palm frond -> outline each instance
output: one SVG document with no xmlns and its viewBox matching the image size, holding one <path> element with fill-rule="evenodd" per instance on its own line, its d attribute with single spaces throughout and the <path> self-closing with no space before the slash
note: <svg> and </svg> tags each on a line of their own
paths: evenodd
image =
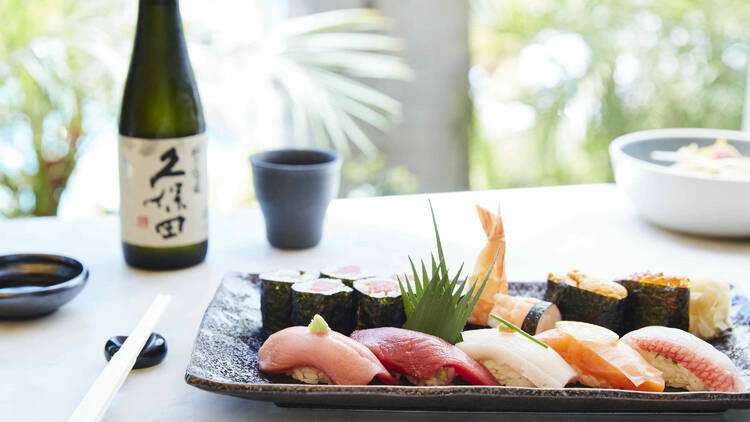
<svg viewBox="0 0 750 422">
<path fill-rule="evenodd" d="M 403 50 L 403 42 L 399 39 L 385 35 L 369 33 L 358 33 L 336 32 L 334 33 L 317 33 L 294 39 L 294 38 L 288 40 L 289 50 L 298 50 L 306 52 L 323 52 L 333 50 L 380 51 L 388 52 L 399 51 Z"/>
<path fill-rule="evenodd" d="M 291 19 L 281 23 L 270 31 L 269 35 L 273 37 L 286 38 L 298 37 L 323 32 L 346 31 L 388 31 L 392 25 L 389 20 L 385 19 L 378 10 L 365 8 L 354 8 L 350 9 L 341 9 L 308 15 Z"/>
<path fill-rule="evenodd" d="M 342 95 L 369 107 L 378 109 L 388 115 L 396 116 L 401 114 L 401 106 L 399 102 L 391 97 L 376 90 L 362 83 L 331 72 L 318 70 L 310 72 L 320 86 L 333 94 L 337 94 Z"/>
<path fill-rule="evenodd" d="M 403 48 L 401 40 L 387 35 L 369 32 L 387 30 L 391 23 L 375 9 L 344 9 L 290 19 L 271 30 L 256 54 L 266 55 L 264 62 L 270 63 L 272 80 L 283 88 L 290 102 L 294 138 L 297 144 L 311 143 L 320 147 L 328 143 L 345 155 L 349 154 L 351 145 L 365 154 L 375 153 L 376 149 L 365 132 L 359 126 L 359 120 L 383 131 L 389 129 L 392 121 L 400 117 L 402 111 L 398 101 L 355 78 L 366 78 L 403 80 L 412 76 L 411 70 L 402 59 L 392 54 Z"/>
</svg>

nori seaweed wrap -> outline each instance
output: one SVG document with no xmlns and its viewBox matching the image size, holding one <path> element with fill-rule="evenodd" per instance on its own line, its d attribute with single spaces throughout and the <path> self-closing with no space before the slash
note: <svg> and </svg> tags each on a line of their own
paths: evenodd
<svg viewBox="0 0 750 422">
<path fill-rule="evenodd" d="M 663 326 L 677 328 L 685 331 L 689 331 L 689 313 L 690 299 L 689 280 L 685 278 L 673 277 L 668 277 L 661 273 L 656 274 L 642 273 L 633 275 L 628 279 L 617 281 L 628 290 L 625 313 L 625 332 L 648 326 Z"/>
<path fill-rule="evenodd" d="M 554 325 L 549 326 L 550 323 L 561 316 L 556 304 L 541 300 L 532 306 L 525 318 L 520 328 L 525 332 L 534 335 L 543 331 L 554 327 Z M 545 321 L 545 315 L 547 312 L 547 321 Z M 540 331 L 540 325 L 545 327 Z"/>
<path fill-rule="evenodd" d="M 353 285 L 357 294 L 356 329 L 383 327 L 400 327 L 406 322 L 406 317 L 398 281 L 387 278 L 371 278 L 355 281 Z"/>
<path fill-rule="evenodd" d="M 555 328 L 555 324 L 563 319 L 556 304 L 533 297 L 506 295 L 508 294 L 499 293 L 494 296 L 494 304 L 491 313 L 502 318 L 531 335 L 535 335 L 547 330 Z M 501 323 L 493 318 L 488 319 L 488 325 L 493 328 L 502 326 Z"/>
<path fill-rule="evenodd" d="M 545 295 L 545 300 L 556 304 L 561 313 L 563 320 L 581 321 L 605 327 L 620 334 L 624 333 L 623 319 L 627 291 L 615 282 L 603 280 L 588 276 L 579 271 L 575 270 L 563 275 L 548 274 L 547 289 Z"/>
<path fill-rule="evenodd" d="M 322 270 L 321 271 L 321 277 L 341 280 L 346 286 L 352 287 L 354 281 L 373 277 L 374 275 L 363 272 L 359 266 L 353 265 L 345 265 L 343 266 L 338 266 L 328 267 Z"/>
<path fill-rule="evenodd" d="M 273 272 L 265 273 L 258 275 L 261 282 L 261 289 L 260 306 L 264 331 L 268 334 L 271 334 L 282 329 L 290 326 L 292 293 L 291 288 L 292 284 L 302 281 L 308 281 L 317 278 L 317 273 L 304 274 L 306 273 L 296 270 L 279 270 Z"/>
<path fill-rule="evenodd" d="M 321 315 L 328 323 L 331 329 L 343 334 L 348 335 L 354 330 L 356 299 L 353 289 L 343 284 L 339 279 L 322 278 L 292 285 L 292 301 L 291 326 L 308 325 L 315 314 Z"/>
</svg>

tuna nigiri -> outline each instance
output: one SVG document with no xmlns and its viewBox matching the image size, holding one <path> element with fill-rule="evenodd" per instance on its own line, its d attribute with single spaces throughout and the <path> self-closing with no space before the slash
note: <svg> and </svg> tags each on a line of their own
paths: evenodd
<svg viewBox="0 0 750 422">
<path fill-rule="evenodd" d="M 390 371 L 405 375 L 410 382 L 417 385 L 448 385 L 457 374 L 466 381 L 475 385 L 497 385 L 495 379 L 486 368 L 474 360 L 456 347 L 438 337 L 415 331 L 391 327 L 383 327 L 356 331 L 351 334 L 352 338 L 367 347 L 380 361 Z"/>
<path fill-rule="evenodd" d="M 649 326 L 630 332 L 623 337 L 622 341 L 639 351 L 648 362 L 663 372 L 667 385 L 679 388 L 685 388 L 690 391 L 706 391 L 739 392 L 744 391 L 744 386 L 737 369 L 728 357 L 703 340 L 685 331 L 679 329 L 660 326 Z"/>
<path fill-rule="evenodd" d="M 553 348 L 547 348 L 516 332 L 503 329 L 489 328 L 462 332 L 463 341 L 455 346 L 485 366 L 501 385 L 512 386 L 554 388 L 562 388 L 578 374 Z"/>
<path fill-rule="evenodd" d="M 344 385 L 367 385 L 376 376 L 386 384 L 399 384 L 368 348 L 348 337 L 331 330 L 320 315 L 316 315 L 308 327 L 300 326 L 289 327 L 272 334 L 263 344 L 257 353 L 261 370 L 272 373 L 285 373 L 301 381 L 314 384 L 321 383 Z"/>
<path fill-rule="evenodd" d="M 606 328 L 587 323 L 572 321 L 561 321 L 556 324 L 556 328 L 534 336 L 554 349 L 573 367 L 578 371 L 577 381 L 588 386 L 600 388 L 613 388 L 631 390 L 660 392 L 664 390 L 665 382 L 659 371 L 651 365 L 636 351 L 625 343 L 618 341 L 618 335 Z"/>
</svg>

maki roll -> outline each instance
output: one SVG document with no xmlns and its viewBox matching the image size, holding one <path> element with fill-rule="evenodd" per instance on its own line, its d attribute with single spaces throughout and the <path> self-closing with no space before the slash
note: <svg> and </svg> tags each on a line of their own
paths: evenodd
<svg viewBox="0 0 750 422">
<path fill-rule="evenodd" d="M 319 277 L 314 273 L 306 273 L 296 270 L 279 270 L 272 272 L 265 273 L 258 275 L 261 282 L 261 306 L 262 322 L 264 330 L 267 334 L 271 334 L 282 329 L 290 326 L 291 306 L 291 285 L 297 282 L 311 280 Z"/>
<path fill-rule="evenodd" d="M 353 285 L 358 297 L 356 316 L 356 329 L 382 327 L 402 327 L 406 319 L 401 293 L 398 281 L 390 278 L 371 278 L 354 281 Z"/>
<path fill-rule="evenodd" d="M 627 315 L 626 332 L 648 326 L 666 326 L 688 331 L 690 326 L 690 317 L 689 313 L 690 297 L 689 280 L 685 278 L 665 276 L 663 273 L 653 274 L 647 272 L 634 274 L 627 279 L 617 281 L 627 289 L 628 293 L 626 315 Z"/>
<path fill-rule="evenodd" d="M 339 279 L 322 278 L 314 280 L 292 284 L 292 303 L 291 322 L 293 326 L 305 325 L 317 314 L 322 316 L 333 330 L 348 335 L 354 330 L 354 314 L 356 303 L 353 289 L 343 284 Z"/>
<path fill-rule="evenodd" d="M 353 282 L 357 280 L 374 277 L 372 276 L 374 275 L 363 272 L 359 266 L 353 265 L 347 265 L 343 266 L 338 266 L 328 267 L 321 271 L 321 277 L 327 278 L 331 278 L 340 280 L 349 287 L 353 287 Z"/>
<path fill-rule="evenodd" d="M 498 315 L 529 334 L 534 335 L 550 329 L 554 328 L 556 323 L 562 319 L 560 309 L 553 303 L 530 297 L 514 296 L 498 293 L 494 298 L 495 304 L 490 313 Z M 500 322 L 490 317 L 488 322 L 489 326 L 494 328 L 500 326 Z"/>
<path fill-rule="evenodd" d="M 560 311 L 563 320 L 581 321 L 601 326 L 619 333 L 624 332 L 622 324 L 625 307 L 625 299 L 628 295 L 628 290 L 618 283 L 601 279 L 587 275 L 577 270 L 573 270 L 564 275 L 549 274 L 547 282 L 547 289 L 545 295 L 545 300 L 556 304 Z"/>
</svg>

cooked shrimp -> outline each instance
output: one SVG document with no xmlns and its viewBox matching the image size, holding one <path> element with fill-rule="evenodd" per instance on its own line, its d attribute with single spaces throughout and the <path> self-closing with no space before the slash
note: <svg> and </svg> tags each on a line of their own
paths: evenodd
<svg viewBox="0 0 750 422">
<path fill-rule="evenodd" d="M 477 210 L 480 221 L 487 236 L 487 242 L 479 254 L 476 261 L 473 275 L 469 278 L 479 287 L 492 266 L 486 285 L 469 319 L 469 323 L 486 326 L 488 322 L 489 315 L 494 305 L 494 296 L 499 293 L 507 293 L 508 290 L 504 262 L 506 246 L 503 224 L 499 207 L 497 215 L 477 204 Z"/>
</svg>

